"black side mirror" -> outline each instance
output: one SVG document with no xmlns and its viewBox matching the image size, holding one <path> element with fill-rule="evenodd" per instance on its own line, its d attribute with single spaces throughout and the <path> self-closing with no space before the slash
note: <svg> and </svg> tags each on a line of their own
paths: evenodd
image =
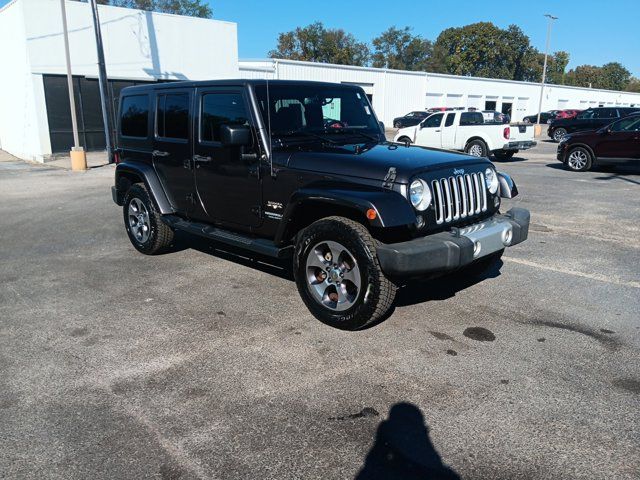
<svg viewBox="0 0 640 480">
<path fill-rule="evenodd" d="M 221 128 L 221 143 L 226 146 L 248 146 L 252 144 L 251 131 L 249 127 L 245 125 L 223 125 Z"/>
</svg>

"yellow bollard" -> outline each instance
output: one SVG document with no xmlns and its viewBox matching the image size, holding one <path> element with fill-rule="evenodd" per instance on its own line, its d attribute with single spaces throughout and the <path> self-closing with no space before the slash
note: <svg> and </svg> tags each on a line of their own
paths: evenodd
<svg viewBox="0 0 640 480">
<path fill-rule="evenodd" d="M 86 154 L 83 147 L 73 147 L 70 153 L 71 161 L 71 167 L 72 171 L 83 171 L 87 170 Z"/>
</svg>

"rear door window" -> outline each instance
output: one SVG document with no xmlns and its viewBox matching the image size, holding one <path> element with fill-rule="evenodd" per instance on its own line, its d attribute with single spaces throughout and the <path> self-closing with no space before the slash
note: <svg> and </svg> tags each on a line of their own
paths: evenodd
<svg viewBox="0 0 640 480">
<path fill-rule="evenodd" d="M 122 103 L 120 121 L 120 130 L 122 135 L 128 137 L 147 138 L 148 134 L 148 104 L 149 102 L 148 95 L 132 95 L 123 98 Z"/>
<path fill-rule="evenodd" d="M 454 121 L 455 115 L 454 113 L 448 113 L 445 120 L 445 127 L 449 127 L 453 125 Z"/>
<path fill-rule="evenodd" d="M 173 93 L 171 94 L 162 94 L 158 96 L 157 105 L 156 125 L 158 137 L 174 139 L 188 139 L 189 124 L 189 97 L 187 93 Z"/>
</svg>

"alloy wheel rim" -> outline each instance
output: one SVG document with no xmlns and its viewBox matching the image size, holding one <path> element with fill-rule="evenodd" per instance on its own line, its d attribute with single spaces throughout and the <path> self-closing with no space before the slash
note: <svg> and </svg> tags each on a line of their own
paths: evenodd
<svg viewBox="0 0 640 480">
<path fill-rule="evenodd" d="M 346 310 L 354 305 L 360 292 L 362 284 L 358 264 L 353 254 L 340 243 L 332 241 L 324 241 L 315 245 L 310 251 L 306 260 L 305 271 L 308 289 L 315 301 L 329 310 L 338 311 Z"/>
<path fill-rule="evenodd" d="M 554 133 L 554 138 L 556 141 L 560 141 L 565 134 L 564 130 L 556 130 Z"/>
<path fill-rule="evenodd" d="M 141 200 L 137 198 L 133 198 L 129 204 L 128 211 L 128 219 L 131 232 L 138 242 L 144 243 L 148 240 L 150 233 L 150 227 L 149 214 L 147 208 Z"/>
<path fill-rule="evenodd" d="M 482 149 L 479 144 L 478 146 L 476 143 L 476 145 L 472 145 L 469 150 L 469 154 L 473 156 L 480 157 L 482 156 Z"/>
<path fill-rule="evenodd" d="M 586 153 L 581 150 L 577 150 L 572 152 L 569 156 L 568 163 L 571 168 L 577 170 L 583 169 L 587 163 L 587 157 Z"/>
</svg>

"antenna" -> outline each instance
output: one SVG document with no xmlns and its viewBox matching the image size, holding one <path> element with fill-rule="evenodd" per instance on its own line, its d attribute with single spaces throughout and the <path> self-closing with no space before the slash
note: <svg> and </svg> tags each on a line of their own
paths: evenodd
<svg viewBox="0 0 640 480">
<path fill-rule="evenodd" d="M 267 131 L 269 146 L 269 151 L 270 173 L 271 177 L 275 176 L 274 175 L 273 166 L 273 158 L 272 141 L 270 115 L 271 106 L 270 102 L 269 83 L 268 71 L 266 77 L 266 91 L 267 103 L 266 107 L 267 111 L 267 121 L 268 133 Z"/>
</svg>

